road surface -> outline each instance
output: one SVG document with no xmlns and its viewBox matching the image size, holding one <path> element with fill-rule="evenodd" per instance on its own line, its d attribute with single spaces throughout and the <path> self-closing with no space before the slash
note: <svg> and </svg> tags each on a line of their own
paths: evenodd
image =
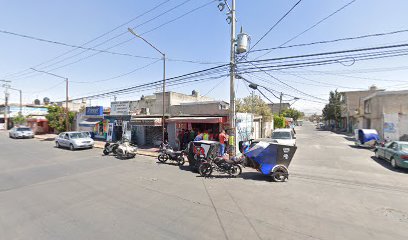
<svg viewBox="0 0 408 240">
<path fill-rule="evenodd" d="M 131 160 L 118 160 L 111 156 L 102 156 L 100 149 L 73 151 L 55 148 L 53 142 L 34 139 L 10 140 L 6 132 L 0 133 L 0 239 L 10 240 L 17 239 L 59 240 L 68 239 L 99 239 L 273 239 L 408 239 L 408 171 L 392 170 L 388 163 L 373 158 L 373 152 L 365 149 L 354 148 L 348 137 L 330 132 L 315 130 L 313 125 L 307 123 L 297 129 L 297 151 L 290 167 L 289 181 L 282 183 L 272 183 L 269 179 L 246 167 L 240 178 L 232 179 L 224 177 L 202 178 L 182 167 L 158 163 L 154 158 L 139 156 Z"/>
</svg>

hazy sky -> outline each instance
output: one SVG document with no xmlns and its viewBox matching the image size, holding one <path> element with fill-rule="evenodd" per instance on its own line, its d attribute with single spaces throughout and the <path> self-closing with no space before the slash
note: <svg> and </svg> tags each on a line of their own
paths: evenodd
<svg viewBox="0 0 408 240">
<path fill-rule="evenodd" d="M 135 32 L 144 33 L 211 1 L 208 0 L 161 0 L 139 1 L 132 0 L 98 1 L 27 0 L 13 1 L 0 0 L 0 30 L 4 30 L 74 45 L 82 45 L 162 3 L 157 9 L 84 46 L 89 48 L 106 49 L 131 38 L 131 34 L 126 32 L 127 27 L 136 27 Z M 11 80 L 13 88 L 22 89 L 24 93 L 24 102 L 31 102 L 36 98 L 48 97 L 52 100 L 64 100 L 65 86 L 62 79 L 29 71 L 30 66 L 70 78 L 70 97 L 81 97 L 93 93 L 160 80 L 162 76 L 162 66 L 160 61 L 126 76 L 107 81 L 101 81 L 147 65 L 156 60 L 121 56 L 103 53 L 90 57 L 94 52 L 41 42 L 0 33 L 0 79 Z M 214 65 L 168 61 L 167 76 L 172 77 L 229 62 L 229 26 L 225 20 L 226 14 L 217 9 L 218 0 L 205 7 L 143 35 L 170 58 L 214 63 Z M 287 84 L 306 93 L 326 99 L 330 90 L 354 90 L 367 88 L 372 84 L 392 90 L 408 88 L 406 57 L 396 57 L 354 63 L 351 67 L 341 63 L 327 66 L 299 68 L 271 74 Z M 358 0 L 287 45 L 408 29 L 408 0 Z M 349 2 L 351 0 L 303 0 L 290 14 L 257 45 L 255 49 L 278 46 L 303 31 Z M 253 44 L 286 12 L 295 4 L 298 0 L 237 0 L 237 27 L 243 26 L 245 32 L 251 35 Z M 276 50 L 262 58 L 271 58 L 330 51 L 385 45 L 408 42 L 408 33 L 403 33 L 388 36 Z M 226 77 L 169 89 L 173 91 L 189 93 L 194 89 L 213 98 L 229 101 L 229 82 Z M 112 51 L 156 58 L 161 56 L 140 39 L 133 39 L 126 43 L 110 49 Z M 284 93 L 308 99 L 313 99 L 281 84 L 263 73 L 258 73 L 259 77 L 265 78 L 265 82 L 259 82 Z M 307 112 L 319 112 L 323 104 L 301 100 L 293 106 Z M 154 92 L 150 91 L 117 96 L 118 100 L 136 99 Z M 240 80 L 237 84 L 237 97 L 245 97 L 250 93 L 244 83 Z M 107 104 L 110 99 L 92 100 L 92 104 Z M 11 102 L 18 102 L 18 94 L 12 91 Z M 255 59 L 260 53 L 251 53 L 247 59 Z M 180 4 L 183 5 L 166 14 L 162 13 Z M 107 40 L 121 33 L 125 34 L 107 42 Z M 4 94 L 0 94 L 0 102 L 4 101 Z M 277 102 L 276 98 L 268 94 L 271 100 Z M 252 76 L 246 76 L 250 79 L 259 81 Z M 70 50 L 74 51 L 56 58 Z M 156 19 L 146 22 L 158 15 Z"/>
</svg>

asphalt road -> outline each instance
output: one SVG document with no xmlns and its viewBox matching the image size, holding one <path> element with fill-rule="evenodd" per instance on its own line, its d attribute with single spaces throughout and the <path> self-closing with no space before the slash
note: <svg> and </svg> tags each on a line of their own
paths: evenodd
<svg viewBox="0 0 408 240">
<path fill-rule="evenodd" d="M 55 148 L 53 142 L 33 139 L 17 140 L 7 138 L 6 132 L 0 133 L 0 239 L 36 239 L 40 240 L 89 239 L 281 239 L 408 239 L 408 171 L 396 171 L 391 169 L 388 163 L 375 159 L 371 151 L 354 148 L 346 136 L 315 130 L 312 125 L 307 124 L 297 129 L 298 150 L 289 169 L 291 174 L 286 183 L 272 183 L 269 179 L 246 167 L 240 178 L 232 179 L 221 177 L 204 179 L 182 167 L 160 164 L 153 158 L 139 156 L 132 160 L 118 160 L 110 156 L 102 156 L 100 149 L 73 151 Z"/>
</svg>

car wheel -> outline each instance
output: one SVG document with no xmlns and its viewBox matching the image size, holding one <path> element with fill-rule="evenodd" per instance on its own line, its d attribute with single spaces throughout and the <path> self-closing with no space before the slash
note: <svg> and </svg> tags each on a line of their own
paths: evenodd
<svg viewBox="0 0 408 240">
<path fill-rule="evenodd" d="M 56 142 L 56 147 L 59 148 L 60 148 L 60 146 L 59 142 Z"/>
<path fill-rule="evenodd" d="M 73 151 L 75 150 L 75 148 L 73 144 L 70 144 L 70 150 Z"/>
<path fill-rule="evenodd" d="M 391 158 L 391 165 L 394 169 L 399 167 L 397 165 L 396 163 L 396 160 L 393 158 Z"/>
<path fill-rule="evenodd" d="M 379 154 L 378 150 L 375 151 L 375 156 L 377 159 L 381 159 L 380 155 Z"/>
</svg>

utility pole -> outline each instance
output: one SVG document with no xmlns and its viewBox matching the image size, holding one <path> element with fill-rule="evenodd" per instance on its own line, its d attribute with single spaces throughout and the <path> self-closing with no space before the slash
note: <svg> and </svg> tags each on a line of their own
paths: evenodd
<svg viewBox="0 0 408 240">
<path fill-rule="evenodd" d="M 282 100 L 283 94 L 281 91 L 280 96 L 279 100 L 280 98 L 279 109 L 279 117 L 281 115 L 282 105 Z"/>
<path fill-rule="evenodd" d="M 69 83 L 68 78 L 65 78 L 66 84 L 66 105 L 65 109 L 66 119 L 65 118 L 66 124 L 66 131 L 69 131 L 70 130 L 69 125 L 69 117 L 68 102 L 69 98 L 68 100 L 69 91 L 68 93 L 69 89 Z"/>
<path fill-rule="evenodd" d="M 5 88 L 5 101 L 4 118 L 4 122 L 5 130 L 8 130 L 8 101 L 9 95 L 8 90 L 10 87 L 11 86 L 7 83 L 9 83 L 12 81 L 4 80 L 0 80 L 1 82 L 5 82 L 6 83 L 2 86 Z"/>
<path fill-rule="evenodd" d="M 236 38 L 235 40 L 236 32 L 236 17 L 235 0 L 232 0 L 231 11 L 230 10 L 231 16 L 231 28 L 230 51 L 230 114 L 229 119 L 230 117 L 230 123 L 231 133 L 230 133 L 233 144 L 230 143 L 231 151 L 231 155 L 232 157 L 236 155 L 235 143 L 236 139 L 236 126 L 235 103 L 235 46 Z"/>
<path fill-rule="evenodd" d="M 153 48 L 162 55 L 163 65 L 163 82 L 162 101 L 162 140 L 164 144 L 165 138 L 165 101 L 166 73 L 166 57 L 165 53 L 162 52 L 152 44 L 148 41 L 139 35 L 134 32 L 133 29 L 129 28 L 128 27 L 128 31 L 135 36 L 139 38 L 145 42 Z"/>
<path fill-rule="evenodd" d="M 69 131 L 69 111 L 68 106 L 69 96 L 68 98 L 69 90 L 68 92 L 69 86 L 69 82 L 68 78 L 64 77 L 48 72 L 34 69 L 35 68 L 30 68 L 33 70 L 37 72 L 41 72 L 58 78 L 64 79 L 66 83 L 66 98 L 65 117 L 66 127 L 66 131 Z"/>
</svg>

